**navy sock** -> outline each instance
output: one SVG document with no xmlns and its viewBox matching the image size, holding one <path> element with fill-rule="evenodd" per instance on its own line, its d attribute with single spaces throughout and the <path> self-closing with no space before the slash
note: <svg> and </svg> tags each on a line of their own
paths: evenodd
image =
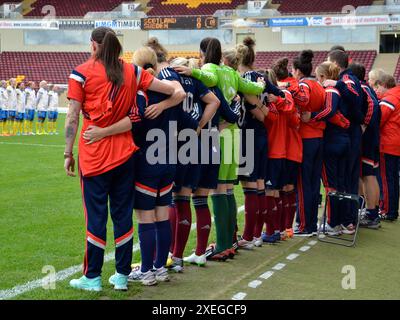
<svg viewBox="0 0 400 320">
<path fill-rule="evenodd" d="M 141 261 L 141 272 L 147 272 L 153 268 L 153 261 L 154 253 L 156 245 L 156 227 L 154 223 L 147 224 L 138 224 L 138 231 L 140 247 L 142 263 Z M 171 227 L 168 225 L 169 229 Z M 169 247 L 169 242 L 168 245 Z"/>
<path fill-rule="evenodd" d="M 171 229 L 169 219 L 164 221 L 158 222 L 155 223 L 156 233 L 156 260 L 153 266 L 158 269 L 166 265 L 168 257 L 169 250 L 171 239 Z"/>
<path fill-rule="evenodd" d="M 378 216 L 378 210 L 376 209 L 367 209 L 367 215 L 369 219 L 374 220 L 377 218 L 378 218 L 379 214 Z"/>
</svg>

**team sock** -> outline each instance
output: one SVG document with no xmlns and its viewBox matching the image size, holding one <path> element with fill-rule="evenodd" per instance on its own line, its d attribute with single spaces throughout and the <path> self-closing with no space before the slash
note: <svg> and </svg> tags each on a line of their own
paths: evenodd
<svg viewBox="0 0 400 320">
<path fill-rule="evenodd" d="M 154 223 L 144 224 L 139 223 L 138 228 L 138 232 L 139 240 L 141 255 L 142 262 L 141 263 L 141 272 L 147 272 L 152 269 L 153 265 L 153 260 L 154 254 L 156 247 L 156 231 Z"/>
<path fill-rule="evenodd" d="M 176 205 L 177 215 L 177 219 L 175 240 L 173 256 L 177 258 L 182 258 L 184 250 L 185 249 L 190 232 L 191 227 L 192 219 L 190 204 L 190 197 L 186 196 L 177 196 L 173 199 Z"/>
<path fill-rule="evenodd" d="M 256 220 L 260 213 L 259 212 L 258 198 L 257 189 L 243 188 L 245 200 L 245 225 L 243 235 L 243 239 L 247 241 L 252 241 L 253 239 L 254 229 L 256 224 Z"/>
<path fill-rule="evenodd" d="M 53 133 L 56 133 L 57 131 L 57 121 L 54 121 L 53 123 L 53 127 L 52 130 L 53 128 Z"/>
<path fill-rule="evenodd" d="M 274 217 L 274 231 L 276 232 L 280 232 L 281 230 L 281 217 L 283 213 L 283 204 L 282 199 L 281 197 L 277 197 L 276 199 L 275 197 L 275 201 L 277 209 L 276 213 Z"/>
<path fill-rule="evenodd" d="M 169 250 L 171 239 L 171 231 L 169 219 L 164 221 L 157 222 L 155 223 L 156 237 L 156 258 L 154 263 L 154 267 L 158 269 L 166 265 L 168 257 Z"/>
<path fill-rule="evenodd" d="M 24 120 L 24 125 L 23 123 L 24 127 L 24 134 L 28 134 L 28 127 L 29 125 L 27 120 Z"/>
<path fill-rule="evenodd" d="M 215 226 L 216 230 L 216 252 L 221 252 L 231 247 L 232 246 L 231 242 L 232 238 L 229 235 L 228 227 L 229 217 L 229 209 L 228 200 L 226 194 L 216 194 L 211 197 L 212 201 L 214 217 Z M 229 241 L 226 240 L 229 238 Z"/>
<path fill-rule="evenodd" d="M 367 209 L 367 217 L 372 220 L 374 220 L 379 217 L 379 209 L 375 208 L 376 209 Z"/>
<path fill-rule="evenodd" d="M 294 190 L 288 193 L 289 207 L 290 205 L 289 214 L 286 220 L 286 228 L 288 229 L 292 229 L 293 227 L 293 223 L 296 212 L 297 206 L 296 197 L 296 193 Z"/>
<path fill-rule="evenodd" d="M 5 122 L 0 122 L 0 135 L 3 135 L 4 130 L 4 126 L 3 123 Z"/>
<path fill-rule="evenodd" d="M 258 205 L 259 209 L 257 212 L 256 217 L 256 221 L 254 229 L 253 237 L 257 238 L 261 237 L 263 226 L 267 212 L 267 204 L 266 199 L 265 190 L 258 190 L 257 194 L 258 196 Z"/>
<path fill-rule="evenodd" d="M 197 241 L 195 254 L 198 256 L 204 255 L 207 247 L 208 241 L 209 236 L 211 228 L 211 215 L 208 204 L 208 196 L 193 196 L 193 203 L 195 208 L 196 214 Z"/>
<path fill-rule="evenodd" d="M 282 212 L 280 224 L 280 230 L 281 232 L 285 231 L 287 224 L 288 217 L 290 216 L 290 204 L 289 193 L 287 192 L 282 192 L 284 191 L 280 192 L 280 193 L 282 201 Z"/>
<path fill-rule="evenodd" d="M 177 215 L 176 211 L 176 207 L 174 202 L 172 202 L 170 206 L 168 208 L 169 218 L 171 231 L 171 235 L 170 252 L 173 252 L 174 248 L 176 232 L 176 223 L 177 219 L 176 215 Z"/>
<path fill-rule="evenodd" d="M 275 201 L 275 198 L 271 196 L 266 196 L 267 208 L 267 213 L 265 216 L 266 229 L 266 233 L 269 237 L 273 235 L 275 231 L 274 220 L 276 219 L 277 211 L 277 205 Z"/>
<path fill-rule="evenodd" d="M 227 189 L 227 197 L 229 209 L 229 222 L 228 226 L 229 226 L 227 238 L 231 240 L 227 240 L 229 244 L 228 248 L 231 248 L 233 243 L 237 242 L 237 236 L 236 234 L 238 229 L 237 226 L 237 205 L 233 189 Z"/>
<path fill-rule="evenodd" d="M 11 124 L 12 130 L 11 128 L 12 135 L 16 135 L 17 131 L 17 127 L 18 127 L 17 123 L 15 120 L 11 122 Z"/>
</svg>

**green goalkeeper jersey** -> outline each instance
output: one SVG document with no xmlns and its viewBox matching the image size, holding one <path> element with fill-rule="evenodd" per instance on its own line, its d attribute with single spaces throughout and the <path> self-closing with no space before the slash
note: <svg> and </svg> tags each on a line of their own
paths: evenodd
<svg viewBox="0 0 400 320">
<path fill-rule="evenodd" d="M 227 102 L 230 104 L 238 92 L 251 95 L 261 95 L 264 89 L 264 84 L 253 82 L 241 77 L 239 73 L 230 67 L 223 65 L 217 65 L 210 63 L 205 65 L 200 69 L 192 69 L 192 75 L 193 77 L 203 82 L 208 87 L 213 87 L 217 86 L 222 92 Z"/>
</svg>

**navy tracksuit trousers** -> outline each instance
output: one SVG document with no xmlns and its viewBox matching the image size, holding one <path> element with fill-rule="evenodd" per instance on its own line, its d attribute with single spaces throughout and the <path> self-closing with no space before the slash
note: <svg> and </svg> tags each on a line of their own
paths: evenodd
<svg viewBox="0 0 400 320">
<path fill-rule="evenodd" d="M 361 151 L 362 131 L 360 125 L 355 124 L 351 126 L 349 130 L 350 140 L 350 149 L 346 161 L 347 165 L 346 172 L 346 192 L 351 194 L 358 195 L 359 191 L 359 184 L 361 165 Z M 343 219 L 342 224 L 345 226 L 356 223 L 359 206 L 356 202 L 349 202 L 343 210 Z"/>
<path fill-rule="evenodd" d="M 394 218 L 398 218 L 399 204 L 399 163 L 400 157 L 384 153 L 381 153 L 380 165 L 381 181 L 382 184 L 381 189 L 383 194 L 382 209 L 389 217 Z"/>
<path fill-rule="evenodd" d="M 318 206 L 320 190 L 320 183 L 323 158 L 323 138 L 311 138 L 309 139 L 303 139 L 303 160 L 299 172 L 297 192 L 298 192 L 298 208 L 296 221 L 299 223 L 299 230 L 309 233 L 317 231 L 318 213 Z"/>
<path fill-rule="evenodd" d="M 83 272 L 86 277 L 93 278 L 100 276 L 102 267 L 104 260 L 104 253 L 106 245 L 106 230 L 108 215 L 108 208 L 109 206 L 114 228 L 116 271 L 121 274 L 128 275 L 131 270 L 131 266 L 133 242 L 133 224 L 132 220 L 134 196 L 134 155 L 127 162 L 107 172 L 97 176 L 87 177 L 81 176 L 81 183 L 84 209 L 87 229 L 86 234 L 86 243 Z"/>
<path fill-rule="evenodd" d="M 346 168 L 347 164 L 346 162 L 350 149 L 350 143 L 348 139 L 344 139 L 341 143 L 337 142 L 333 143 L 324 143 L 324 163 L 322 173 L 322 179 L 327 195 L 329 191 L 334 191 L 345 192 L 346 182 Z M 335 197 L 327 197 L 327 211 L 328 223 L 332 228 L 342 223 L 344 219 L 343 200 L 339 200 Z"/>
</svg>

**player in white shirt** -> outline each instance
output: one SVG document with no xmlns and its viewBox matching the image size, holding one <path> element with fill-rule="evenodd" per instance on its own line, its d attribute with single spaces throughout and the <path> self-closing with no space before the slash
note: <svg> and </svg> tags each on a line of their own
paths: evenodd
<svg viewBox="0 0 400 320">
<path fill-rule="evenodd" d="M 25 115 L 25 104 L 26 100 L 25 89 L 25 84 L 22 82 L 17 85 L 16 92 L 17 99 L 16 108 L 17 114 L 16 112 L 15 127 L 16 127 L 15 131 L 16 135 L 20 135 L 24 133 L 23 130 L 23 122 Z"/>
<path fill-rule="evenodd" d="M 9 80 L 9 85 L 7 88 L 8 99 L 6 103 L 6 108 L 8 111 L 7 126 L 7 130 L 10 135 L 15 135 L 16 125 L 15 127 L 16 109 L 17 98 L 16 93 L 16 80 L 17 79 L 13 78 Z"/>
<path fill-rule="evenodd" d="M 59 94 L 58 96 L 59 89 L 60 88 L 55 85 L 49 85 L 49 94 L 48 92 L 49 97 L 48 118 L 48 131 L 51 135 L 54 134 L 58 135 L 58 132 L 56 131 L 57 125 L 58 112 L 59 102 Z"/>
<path fill-rule="evenodd" d="M 6 88 L 7 88 L 7 83 L 5 80 L 1 80 L 0 83 L 0 136 L 7 135 L 6 124 L 8 115 L 8 111 L 6 108 L 6 104 L 8 100 L 8 96 Z"/>
<path fill-rule="evenodd" d="M 24 132 L 29 135 L 34 135 L 33 130 L 33 124 L 35 112 L 36 104 L 36 93 L 34 89 L 36 85 L 35 82 L 28 82 L 27 88 L 25 90 L 26 99 L 25 114 L 25 119 Z"/>
<path fill-rule="evenodd" d="M 49 102 L 48 89 L 47 81 L 41 81 L 39 85 L 40 88 L 37 93 L 36 101 L 37 113 L 38 121 L 36 125 L 36 134 L 40 135 L 44 134 L 48 134 L 47 133 L 44 129 L 44 124 L 47 114 L 48 106 Z"/>
</svg>

